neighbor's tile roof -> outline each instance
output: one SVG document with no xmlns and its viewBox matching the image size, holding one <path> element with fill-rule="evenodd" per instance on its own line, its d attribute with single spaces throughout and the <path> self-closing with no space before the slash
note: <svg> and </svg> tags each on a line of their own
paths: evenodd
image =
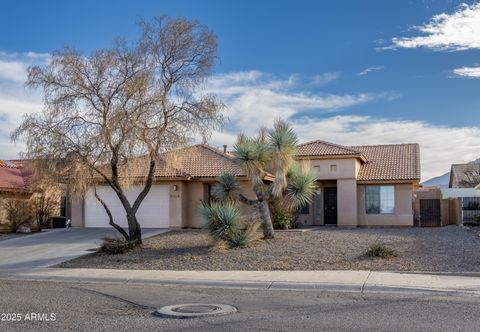
<svg viewBox="0 0 480 332">
<path fill-rule="evenodd" d="M 366 157 L 367 161 L 361 165 L 357 179 L 358 181 L 395 180 L 420 180 L 421 175 L 420 162 L 420 149 L 418 144 L 393 144 L 391 145 L 350 146 L 348 148 L 357 150 Z"/>
<path fill-rule="evenodd" d="M 204 144 L 199 144 L 188 147 L 174 150 L 169 152 L 159 159 L 156 164 L 155 177 L 160 178 L 189 177 L 217 177 L 226 172 L 228 172 L 236 176 L 246 176 L 245 172 L 233 159 L 230 154 L 226 154 L 217 149 Z M 128 172 L 128 176 L 137 177 L 146 176 L 148 164 L 145 159 L 139 158 L 129 163 Z M 121 174 L 126 175 L 121 169 Z"/>
<path fill-rule="evenodd" d="M 465 164 L 452 164 L 451 168 L 449 184 L 449 188 L 473 188 L 477 186 L 480 181 L 480 164 L 476 163 L 469 163 Z"/>
<path fill-rule="evenodd" d="M 359 155 L 358 151 L 341 145 L 335 144 L 320 140 L 311 141 L 306 143 L 300 144 L 298 147 L 297 156 L 301 157 L 314 156 L 319 156 L 342 155 Z"/>
<path fill-rule="evenodd" d="M 28 191 L 28 184 L 30 180 L 31 176 L 31 172 L 22 166 L 20 161 L 8 161 L 0 160 L 0 191 Z"/>
</svg>

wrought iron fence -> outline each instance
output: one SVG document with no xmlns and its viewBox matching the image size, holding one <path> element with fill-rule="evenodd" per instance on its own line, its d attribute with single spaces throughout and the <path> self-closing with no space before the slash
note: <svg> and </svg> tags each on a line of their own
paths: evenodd
<svg viewBox="0 0 480 332">
<path fill-rule="evenodd" d="M 480 224 L 480 197 L 464 197 L 462 200 L 462 214 L 463 224 L 468 225 L 475 225 L 479 226 Z"/>
</svg>

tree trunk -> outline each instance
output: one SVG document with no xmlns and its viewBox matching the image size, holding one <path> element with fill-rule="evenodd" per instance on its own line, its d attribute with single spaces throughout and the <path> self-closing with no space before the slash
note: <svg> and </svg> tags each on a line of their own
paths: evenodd
<svg viewBox="0 0 480 332">
<path fill-rule="evenodd" d="M 274 237 L 274 230 L 271 218 L 270 209 L 268 203 L 269 202 L 263 201 L 259 204 L 260 213 L 263 220 L 263 230 L 264 238 L 267 239 L 273 239 Z"/>
<path fill-rule="evenodd" d="M 94 185 L 94 194 L 96 198 L 104 208 L 109 218 L 109 224 L 122 234 L 127 241 L 129 241 L 131 240 L 129 236 L 122 227 L 115 223 L 113 219 L 113 217 L 110 210 L 106 204 L 100 197 L 97 193 L 96 188 Z"/>
<path fill-rule="evenodd" d="M 127 218 L 128 223 L 129 227 L 129 233 L 130 241 L 135 242 L 138 244 L 142 244 L 142 235 L 141 228 L 139 224 L 135 215 L 128 215 Z"/>
<path fill-rule="evenodd" d="M 263 190 L 260 186 L 255 186 L 254 191 L 258 200 L 260 215 L 262 219 L 263 223 L 263 233 L 265 239 L 274 239 L 274 230 L 271 217 L 268 201 L 265 197 Z"/>
</svg>

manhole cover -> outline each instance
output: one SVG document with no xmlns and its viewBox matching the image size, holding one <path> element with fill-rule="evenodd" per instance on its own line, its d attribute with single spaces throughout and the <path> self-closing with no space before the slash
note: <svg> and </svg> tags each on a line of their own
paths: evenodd
<svg viewBox="0 0 480 332">
<path fill-rule="evenodd" d="M 237 310 L 234 306 L 222 304 L 182 304 L 178 305 L 165 306 L 159 309 L 154 312 L 155 315 L 167 318 L 190 318 L 204 316 L 221 315 L 233 313 L 237 311 Z"/>
</svg>

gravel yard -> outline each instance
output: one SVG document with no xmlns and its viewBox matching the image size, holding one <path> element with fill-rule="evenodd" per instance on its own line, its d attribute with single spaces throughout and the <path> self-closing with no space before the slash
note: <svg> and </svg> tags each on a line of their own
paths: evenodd
<svg viewBox="0 0 480 332">
<path fill-rule="evenodd" d="M 124 255 L 111 256 L 95 253 L 61 264 L 60 267 L 83 268 L 185 270 L 366 270 L 411 271 L 446 271 L 450 272 L 471 271 L 480 271 L 480 237 L 470 229 L 456 226 L 437 228 L 354 228 L 350 229 L 323 227 L 306 232 L 277 232 L 274 240 L 262 241 L 254 247 L 243 249 L 235 249 L 225 252 L 214 252 L 210 251 L 211 239 L 206 231 L 173 231 L 145 240 L 142 248 Z M 379 242 L 384 243 L 397 251 L 398 257 L 389 259 L 369 258 L 364 255 L 369 245 Z"/>
</svg>

